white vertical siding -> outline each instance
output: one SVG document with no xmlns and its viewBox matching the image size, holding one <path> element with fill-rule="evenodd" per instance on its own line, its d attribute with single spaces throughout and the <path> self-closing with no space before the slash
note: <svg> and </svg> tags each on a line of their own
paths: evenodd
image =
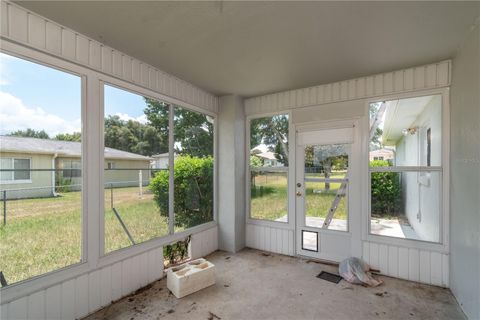
<svg viewBox="0 0 480 320">
<path fill-rule="evenodd" d="M 1 16 L 1 37 L 56 56 L 135 84 L 213 112 L 218 112 L 218 101 L 217 97 L 173 76 L 155 68 L 136 59 L 86 37 L 45 18 L 27 10 L 20 6 L 6 1 L 2 1 Z M 156 80 L 162 78 L 162 83 Z"/>
<path fill-rule="evenodd" d="M 159 279 L 163 276 L 163 248 L 159 247 L 99 269 L 93 270 L 87 273 L 20 298 L 0 306 L 1 319 L 16 320 L 32 319 L 36 320 L 45 319 L 51 320 L 56 319 L 77 319 L 85 316 L 125 296 L 146 285 Z M 218 249 L 217 226 L 192 235 L 192 253 L 197 257 L 204 256 Z"/>
<path fill-rule="evenodd" d="M 294 230 L 283 228 L 279 228 L 254 224 L 246 224 L 246 247 L 272 252 L 291 256 L 295 256 L 294 245 Z"/>
<path fill-rule="evenodd" d="M 392 245 L 380 244 L 373 242 L 363 241 L 363 259 L 374 269 L 379 269 L 381 274 L 413 281 L 445 287 L 448 287 L 448 275 L 449 271 L 448 266 L 448 254 L 441 253 L 433 251 L 415 249 Z"/>
<path fill-rule="evenodd" d="M 255 97 L 245 100 L 246 115 L 250 115 L 274 112 L 302 107 L 319 105 L 328 103 L 359 99 L 370 98 L 383 95 L 408 92 L 417 90 L 438 88 L 450 85 L 451 71 L 451 61 L 447 60 L 433 64 L 371 76 L 328 84 L 307 88 L 276 93 L 263 96 Z"/>
</svg>

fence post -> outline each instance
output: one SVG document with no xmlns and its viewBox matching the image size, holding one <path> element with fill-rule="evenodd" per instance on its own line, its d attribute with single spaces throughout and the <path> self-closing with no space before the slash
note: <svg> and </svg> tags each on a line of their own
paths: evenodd
<svg viewBox="0 0 480 320">
<path fill-rule="evenodd" d="M 113 210 L 113 183 L 110 183 L 110 187 L 111 201 L 111 207 Z"/>
<path fill-rule="evenodd" d="M 142 198 L 143 194 L 143 185 L 142 170 L 139 170 L 139 193 L 140 199 Z"/>
<path fill-rule="evenodd" d="M 6 223 L 7 212 L 6 207 L 7 204 L 6 199 L 6 195 L 7 191 L 5 189 L 3 192 L 3 205 L 4 203 L 3 210 L 3 224 L 5 227 Z"/>
</svg>

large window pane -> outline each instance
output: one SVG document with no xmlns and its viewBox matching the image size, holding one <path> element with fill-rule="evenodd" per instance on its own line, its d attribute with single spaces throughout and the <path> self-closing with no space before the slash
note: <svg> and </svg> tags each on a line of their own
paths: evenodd
<svg viewBox="0 0 480 320">
<path fill-rule="evenodd" d="M 81 192 L 82 187 L 81 172 L 82 165 L 81 126 L 81 81 L 80 77 L 0 53 L 0 63 L 2 67 L 2 85 L 0 92 L 0 185 L 1 213 L 6 212 L 6 220 L 0 221 L 0 270 L 10 284 L 81 262 L 82 227 Z M 77 162 L 77 178 L 71 178 L 69 169 L 63 170 L 62 163 L 68 160 Z"/>
<path fill-rule="evenodd" d="M 104 128 L 105 136 L 104 169 L 105 205 L 105 253 L 169 234 L 168 233 L 168 161 L 158 166 L 155 159 L 168 159 L 168 118 L 169 106 L 164 103 L 109 86 L 105 86 L 105 121 Z M 156 177 L 167 174 L 167 182 L 160 190 L 152 187 Z"/>
<path fill-rule="evenodd" d="M 214 198 L 214 118 L 203 114 L 185 109 L 181 107 L 175 107 L 174 116 L 174 136 L 175 140 L 174 145 L 175 152 L 174 171 L 174 205 L 175 231 L 181 231 L 188 228 L 208 222 L 213 220 Z"/>
<path fill-rule="evenodd" d="M 434 242 L 441 242 L 441 231 L 442 168 L 442 95 L 433 95 L 372 103 L 370 107 L 370 176 L 371 190 L 370 203 L 371 215 L 370 230 L 372 234 Z M 401 170 L 405 165 L 409 167 L 408 171 Z"/>
<path fill-rule="evenodd" d="M 371 172 L 370 176 L 371 182 L 371 234 L 435 242 L 440 242 L 441 208 L 441 176 L 439 171 L 427 172 L 420 172 L 411 171 L 407 172 Z"/>
<path fill-rule="evenodd" d="M 288 222 L 288 202 L 287 198 L 288 180 L 288 115 L 276 115 L 276 116 L 253 119 L 250 122 L 250 187 L 251 191 L 250 196 L 250 217 L 254 219 L 268 220 L 282 222 Z"/>
</svg>

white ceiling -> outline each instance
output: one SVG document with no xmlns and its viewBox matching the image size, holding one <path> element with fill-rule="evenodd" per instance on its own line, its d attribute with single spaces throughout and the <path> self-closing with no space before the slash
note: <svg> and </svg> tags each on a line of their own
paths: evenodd
<svg viewBox="0 0 480 320">
<path fill-rule="evenodd" d="M 453 57 L 472 24 L 480 14 L 480 2 L 253 2 L 170 2 L 142 1 L 128 2 L 18 1 L 21 5 L 88 36 L 142 60 L 216 94 L 238 94 L 245 97 L 333 82 L 437 61 Z"/>
</svg>

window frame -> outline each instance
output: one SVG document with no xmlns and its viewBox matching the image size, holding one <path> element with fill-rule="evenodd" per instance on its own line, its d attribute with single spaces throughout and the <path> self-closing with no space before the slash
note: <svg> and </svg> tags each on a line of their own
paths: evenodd
<svg viewBox="0 0 480 320">
<path fill-rule="evenodd" d="M 87 182 L 87 178 L 82 176 L 82 184 L 80 204 L 81 220 L 81 237 L 80 260 L 73 264 L 56 269 L 10 284 L 6 287 L 0 288 L 0 292 L 5 300 L 11 300 L 11 297 L 19 296 L 25 293 L 33 292 L 43 287 L 45 283 L 52 283 L 64 279 L 68 279 L 73 274 L 80 274 L 86 272 L 89 266 L 87 262 L 88 248 L 87 219 L 88 221 L 87 196 L 84 187 Z M 86 91 L 88 70 L 75 64 L 53 56 L 16 44 L 4 41 L 0 49 L 1 53 L 32 63 L 71 75 L 78 77 L 80 81 L 80 107 L 81 129 L 82 134 L 85 134 L 86 120 L 86 111 L 87 95 Z M 81 141 L 81 157 L 82 171 L 86 170 L 87 166 L 85 159 L 86 151 L 88 147 L 87 142 Z M 23 181 L 22 183 L 32 183 L 32 179 Z M 32 166 L 32 161 L 30 161 L 30 169 Z M 2 180 L 0 184 L 4 184 Z"/>
<path fill-rule="evenodd" d="M 4 160 L 6 159 L 10 159 L 12 169 L 8 169 L 13 171 L 10 171 L 11 176 L 11 180 L 0 180 L 0 185 L 15 184 L 25 184 L 32 183 L 31 171 L 32 169 L 32 158 L 30 157 L 22 157 L 10 156 L 12 157 L 6 156 L 8 157 L 2 157 L 0 158 Z M 29 162 L 29 170 L 28 168 L 29 179 L 15 179 L 14 174 L 15 174 L 15 170 L 14 166 L 15 160 L 28 160 Z"/>
<path fill-rule="evenodd" d="M 295 200 L 292 195 L 294 189 L 295 177 L 295 169 L 290 169 L 295 167 L 295 147 L 291 147 L 296 145 L 295 136 L 295 127 L 292 121 L 292 110 L 285 110 L 276 112 L 262 113 L 245 116 L 245 171 L 245 201 L 246 217 L 245 219 L 247 224 L 252 224 L 268 226 L 272 226 L 277 228 L 292 229 L 295 224 Z M 257 119 L 268 117 L 278 116 L 281 115 L 288 115 L 288 140 L 289 148 L 288 152 L 289 158 L 289 165 L 287 171 L 287 222 L 259 219 L 251 217 L 251 185 L 250 154 L 251 147 L 250 142 L 250 137 L 251 121 Z"/>
<path fill-rule="evenodd" d="M 169 167 L 171 180 L 169 186 L 169 233 L 163 236 L 157 237 L 106 253 L 105 250 L 105 222 L 104 201 L 103 197 L 100 197 L 100 218 L 99 222 L 100 246 L 100 251 L 99 266 L 102 267 L 136 254 L 166 244 L 178 241 L 190 235 L 210 228 L 217 225 L 218 217 L 218 142 L 218 116 L 216 113 L 200 108 L 188 103 L 164 95 L 110 76 L 102 74 L 98 76 L 99 83 L 100 99 L 98 113 L 103 120 L 105 115 L 104 110 L 105 106 L 104 91 L 105 85 L 134 94 L 153 99 L 169 104 Z M 170 153 L 174 146 L 174 111 L 175 107 L 180 107 L 195 112 L 210 116 L 214 119 L 213 155 L 214 159 L 214 179 L 213 220 L 184 230 L 180 232 L 174 232 L 174 217 L 173 194 L 174 187 L 173 164 L 175 159 L 173 153 Z M 104 142 L 104 124 L 102 121 L 101 126 L 102 132 L 100 142 L 102 151 L 105 147 Z M 103 187 L 104 179 L 104 165 L 102 165 L 100 176 L 101 184 Z M 100 163 L 105 164 L 104 152 L 100 152 Z"/>
<path fill-rule="evenodd" d="M 374 97 L 365 100 L 365 111 L 364 124 L 365 128 L 369 128 L 369 107 L 371 103 L 381 101 L 412 98 L 426 96 L 437 95 L 441 95 L 441 123 L 442 133 L 441 156 L 442 161 L 441 166 L 397 166 L 392 172 L 407 171 L 416 171 L 422 173 L 432 171 L 436 171 L 440 172 L 440 190 L 439 237 L 439 242 L 401 238 L 379 235 L 371 233 L 371 172 L 389 172 L 389 170 L 382 167 L 372 170 L 369 164 L 369 150 L 370 138 L 366 129 L 364 133 L 364 145 L 363 149 L 365 153 L 364 160 L 364 184 L 365 188 L 362 197 L 365 199 L 363 207 L 364 212 L 363 217 L 362 238 L 369 241 L 381 244 L 394 245 L 400 245 L 410 248 L 428 250 L 443 253 L 449 253 L 449 221 L 450 217 L 449 204 L 450 162 L 450 118 L 449 87 L 444 88 L 420 90 L 404 93 Z"/>
</svg>

